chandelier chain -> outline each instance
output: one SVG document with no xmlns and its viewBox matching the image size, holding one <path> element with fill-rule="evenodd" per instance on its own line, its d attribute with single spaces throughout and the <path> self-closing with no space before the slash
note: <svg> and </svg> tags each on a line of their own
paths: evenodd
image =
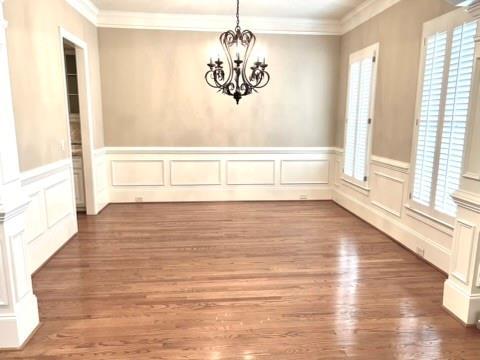
<svg viewBox="0 0 480 360">
<path fill-rule="evenodd" d="M 240 21 L 239 14 L 240 4 L 240 0 L 237 0 L 237 8 L 236 12 L 237 26 L 235 27 L 240 28 Z"/>
</svg>

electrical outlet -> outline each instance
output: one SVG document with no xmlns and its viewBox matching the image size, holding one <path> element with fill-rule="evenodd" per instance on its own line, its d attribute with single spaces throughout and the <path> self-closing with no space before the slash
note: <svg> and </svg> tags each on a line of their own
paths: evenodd
<svg viewBox="0 0 480 360">
<path fill-rule="evenodd" d="M 425 253 L 425 249 L 421 247 L 419 247 L 417 246 L 416 250 L 416 254 L 421 257 L 424 258 Z"/>
<path fill-rule="evenodd" d="M 300 195 L 299 199 L 302 200 L 307 200 L 308 198 L 308 196 L 304 194 L 302 195 Z"/>
<path fill-rule="evenodd" d="M 135 197 L 135 202 L 143 202 L 143 197 Z"/>
</svg>

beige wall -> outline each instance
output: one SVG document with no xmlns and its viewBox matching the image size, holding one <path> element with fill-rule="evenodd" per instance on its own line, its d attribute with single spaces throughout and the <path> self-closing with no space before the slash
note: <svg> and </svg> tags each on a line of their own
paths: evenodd
<svg viewBox="0 0 480 360">
<path fill-rule="evenodd" d="M 218 33 L 115 29 L 100 28 L 99 33 L 100 59 L 101 66 L 105 133 L 106 146 L 330 146 L 334 144 L 338 75 L 339 37 L 271 35 L 258 34 L 258 44 L 267 49 L 267 58 L 272 79 L 268 87 L 243 99 L 237 107 L 232 98 L 219 94 L 205 83 L 204 76 L 209 58 L 209 49 L 218 37 Z"/>
<path fill-rule="evenodd" d="M 348 58 L 351 53 L 377 42 L 380 42 L 376 99 L 373 133 L 373 154 L 397 160 L 409 162 L 412 142 L 420 49 L 423 23 L 454 8 L 442 0 L 404 0 L 397 4 L 341 37 L 341 49 L 338 117 L 336 137 L 336 144 L 342 148 L 344 140 L 345 106 L 348 71 Z"/>
<path fill-rule="evenodd" d="M 97 29 L 68 5 L 64 0 L 6 0 L 4 4 L 5 16 L 8 21 L 7 38 L 13 97 L 16 126 L 19 150 L 20 166 L 23 171 L 68 157 L 68 149 L 62 152 L 61 143 L 63 139 L 68 147 L 64 78 L 64 70 L 62 66 L 62 51 L 59 38 L 59 25 L 88 43 L 91 72 L 90 76 L 93 101 L 94 131 L 94 143 L 97 148 L 103 146 L 103 132 L 99 66 L 98 57 Z"/>
</svg>

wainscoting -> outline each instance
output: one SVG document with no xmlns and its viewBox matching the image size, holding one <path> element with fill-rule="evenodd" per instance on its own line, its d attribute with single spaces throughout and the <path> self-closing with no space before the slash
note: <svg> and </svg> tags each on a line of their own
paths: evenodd
<svg viewBox="0 0 480 360">
<path fill-rule="evenodd" d="M 408 207 L 409 193 L 409 164 L 389 159 L 372 156 L 370 166 L 368 187 L 360 187 L 350 183 L 342 178 L 343 153 L 338 151 L 335 162 L 335 177 L 333 195 L 333 200 L 366 221 L 390 236 L 400 243 L 445 272 L 448 273 L 453 233 L 453 228 L 430 218 L 419 212 Z"/>
<path fill-rule="evenodd" d="M 331 148 L 106 148 L 107 184 L 109 188 L 109 198 L 112 203 L 135 202 L 180 201 L 278 200 L 327 200 L 332 198 L 331 183 L 333 176 L 335 149 Z"/>
<path fill-rule="evenodd" d="M 22 185 L 31 202 L 28 207 L 26 214 L 26 228 L 25 232 L 29 266 L 32 273 L 36 270 L 69 239 L 77 232 L 76 211 L 75 207 L 72 163 L 70 159 L 63 160 L 22 173 Z"/>
<path fill-rule="evenodd" d="M 95 183 L 94 187 L 95 197 L 95 213 L 98 214 L 104 207 L 108 205 L 109 201 L 108 187 L 107 180 L 107 169 L 105 156 L 105 148 L 101 148 L 94 151 L 94 172 L 95 174 L 94 179 Z"/>
<path fill-rule="evenodd" d="M 452 244 L 453 228 L 435 221 L 408 207 L 409 164 L 373 156 L 370 164 L 369 187 L 359 187 L 342 179 L 343 152 L 334 148 L 110 148 L 96 149 L 94 158 L 95 170 L 95 209 L 97 213 L 109 203 L 199 201 L 298 200 L 333 200 L 390 236 L 428 261 L 444 271 L 448 270 Z M 31 201 L 27 214 L 27 235 L 31 272 L 35 270 L 68 240 L 77 231 L 71 161 L 64 160 L 22 174 L 22 183 Z"/>
</svg>

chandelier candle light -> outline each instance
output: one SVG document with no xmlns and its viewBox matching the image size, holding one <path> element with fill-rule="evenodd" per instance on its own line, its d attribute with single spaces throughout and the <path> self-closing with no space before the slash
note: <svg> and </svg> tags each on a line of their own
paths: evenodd
<svg viewBox="0 0 480 360">
<path fill-rule="evenodd" d="M 247 74 L 248 61 L 256 41 L 255 35 L 249 30 L 242 31 L 240 27 L 239 12 L 239 0 L 237 0 L 236 25 L 235 30 L 230 30 L 221 34 L 219 39 L 226 56 L 228 76 L 224 69 L 223 62 L 218 55 L 216 62 L 211 58 L 208 64 L 209 70 L 205 75 L 205 79 L 209 86 L 217 89 L 224 94 L 231 96 L 235 99 L 237 104 L 243 96 L 250 95 L 253 91 L 257 92 L 257 90 L 266 86 L 270 80 L 270 76 L 266 69 L 268 65 L 265 62 L 265 57 L 261 60 L 259 56 L 250 68 L 251 71 L 249 77 Z M 232 59 L 232 50 L 235 50 L 235 60 Z"/>
</svg>

